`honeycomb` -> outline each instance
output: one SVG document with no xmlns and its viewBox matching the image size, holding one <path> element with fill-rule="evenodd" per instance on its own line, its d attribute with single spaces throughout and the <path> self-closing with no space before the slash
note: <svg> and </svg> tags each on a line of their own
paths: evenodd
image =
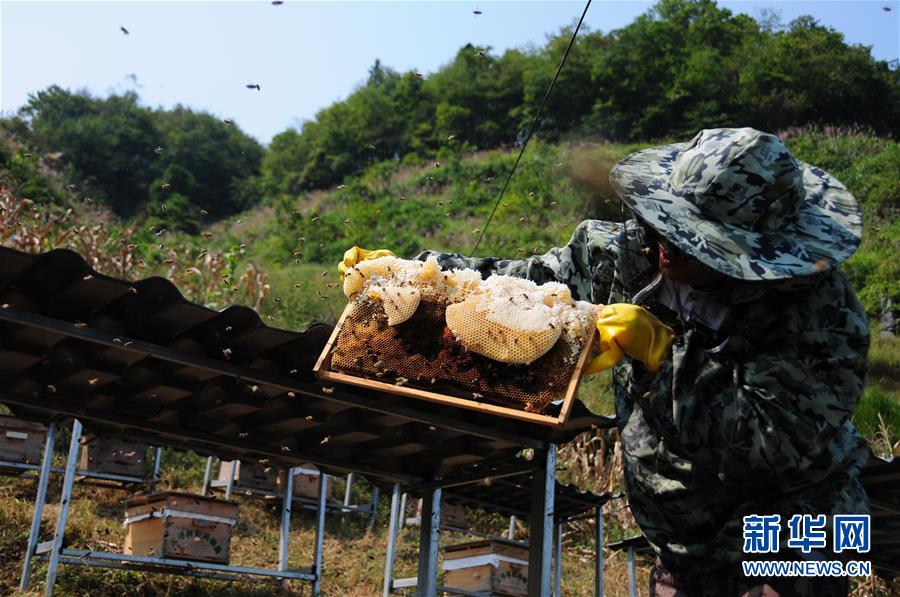
<svg viewBox="0 0 900 597">
<path fill-rule="evenodd" d="M 540 286 L 526 280 L 495 275 L 482 282 L 478 272 L 467 270 L 441 271 L 434 260 L 415 262 L 388 257 L 362 263 L 347 272 L 343 286 L 351 301 L 337 336 L 331 359 L 332 371 L 462 398 L 492 403 L 536 413 L 544 413 L 549 403 L 563 396 L 575 371 L 577 359 L 589 336 L 594 320 L 592 307 L 586 303 L 573 301 L 566 287 L 553 283 Z"/>
</svg>

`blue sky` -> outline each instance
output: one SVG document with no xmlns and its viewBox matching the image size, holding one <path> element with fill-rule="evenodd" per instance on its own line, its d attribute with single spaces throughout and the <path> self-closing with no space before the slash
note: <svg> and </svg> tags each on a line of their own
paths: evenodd
<svg viewBox="0 0 900 597">
<path fill-rule="evenodd" d="M 413 69 L 429 74 L 451 59 L 464 43 L 494 47 L 494 52 L 543 44 L 546 35 L 576 21 L 584 2 L 507 0 L 502 2 L 440 1 L 321 2 L 287 0 L 279 7 L 266 0 L 245 1 L 61 2 L 1 0 L 0 5 L 0 108 L 6 116 L 25 104 L 28 94 L 55 84 L 74 90 L 83 88 L 98 96 L 130 90 L 138 91 L 143 105 L 170 107 L 180 103 L 233 121 L 264 144 L 280 131 L 297 126 L 334 101 L 346 97 L 365 77 L 376 58 L 400 72 Z M 900 54 L 900 4 L 897 0 L 867 1 L 809 1 L 786 2 L 722 1 L 719 5 L 757 17 L 766 9 L 779 11 L 784 22 L 808 13 L 845 34 L 847 42 L 872 46 L 875 58 L 894 61 Z M 594 0 L 586 20 L 591 29 L 606 31 L 624 26 L 654 2 Z M 259 83 L 261 91 L 245 89 L 247 83 Z"/>
</svg>

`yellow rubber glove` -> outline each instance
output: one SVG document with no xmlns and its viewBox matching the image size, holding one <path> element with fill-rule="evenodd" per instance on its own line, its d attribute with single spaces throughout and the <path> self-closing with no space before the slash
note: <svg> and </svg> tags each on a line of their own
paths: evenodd
<svg viewBox="0 0 900 597">
<path fill-rule="evenodd" d="M 590 374 L 604 370 L 617 364 L 624 354 L 643 363 L 646 369 L 652 372 L 657 372 L 665 360 L 675 337 L 675 332 L 643 308 L 632 304 L 619 303 L 605 306 L 598 315 L 597 325 L 600 335 L 600 348 L 601 354 L 588 363 L 584 372 Z"/>
<path fill-rule="evenodd" d="M 388 256 L 397 256 L 392 252 L 386 249 L 368 250 L 355 246 L 345 252 L 343 259 L 337 266 L 342 278 L 347 271 L 361 261 Z"/>
</svg>

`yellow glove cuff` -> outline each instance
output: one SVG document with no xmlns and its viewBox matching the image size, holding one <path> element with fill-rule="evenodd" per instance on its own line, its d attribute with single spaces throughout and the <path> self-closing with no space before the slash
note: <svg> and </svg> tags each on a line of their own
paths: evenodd
<svg viewBox="0 0 900 597">
<path fill-rule="evenodd" d="M 675 338 L 675 332 L 644 309 L 635 305 L 621 303 L 607 306 L 601 310 L 597 322 L 597 327 L 600 334 L 600 355 L 592 360 L 585 368 L 585 374 L 595 373 L 614 366 L 626 354 L 636 360 L 641 361 L 650 372 L 657 372 L 662 365 Z"/>
</svg>

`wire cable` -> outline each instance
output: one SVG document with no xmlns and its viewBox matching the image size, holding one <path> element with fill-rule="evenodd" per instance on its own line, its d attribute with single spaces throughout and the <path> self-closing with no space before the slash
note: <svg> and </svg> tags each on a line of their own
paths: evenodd
<svg viewBox="0 0 900 597">
<path fill-rule="evenodd" d="M 535 129 L 552 90 L 564 65 L 577 36 L 579 30 L 583 22 L 592 0 L 587 0 L 586 5 L 571 38 L 560 63 L 548 88 L 536 114 L 530 126 L 520 151 L 513 166 L 508 175 L 501 191 L 492 209 L 486 222 L 482 228 L 469 256 L 473 256 L 483 238 L 506 191 Z"/>
</svg>

